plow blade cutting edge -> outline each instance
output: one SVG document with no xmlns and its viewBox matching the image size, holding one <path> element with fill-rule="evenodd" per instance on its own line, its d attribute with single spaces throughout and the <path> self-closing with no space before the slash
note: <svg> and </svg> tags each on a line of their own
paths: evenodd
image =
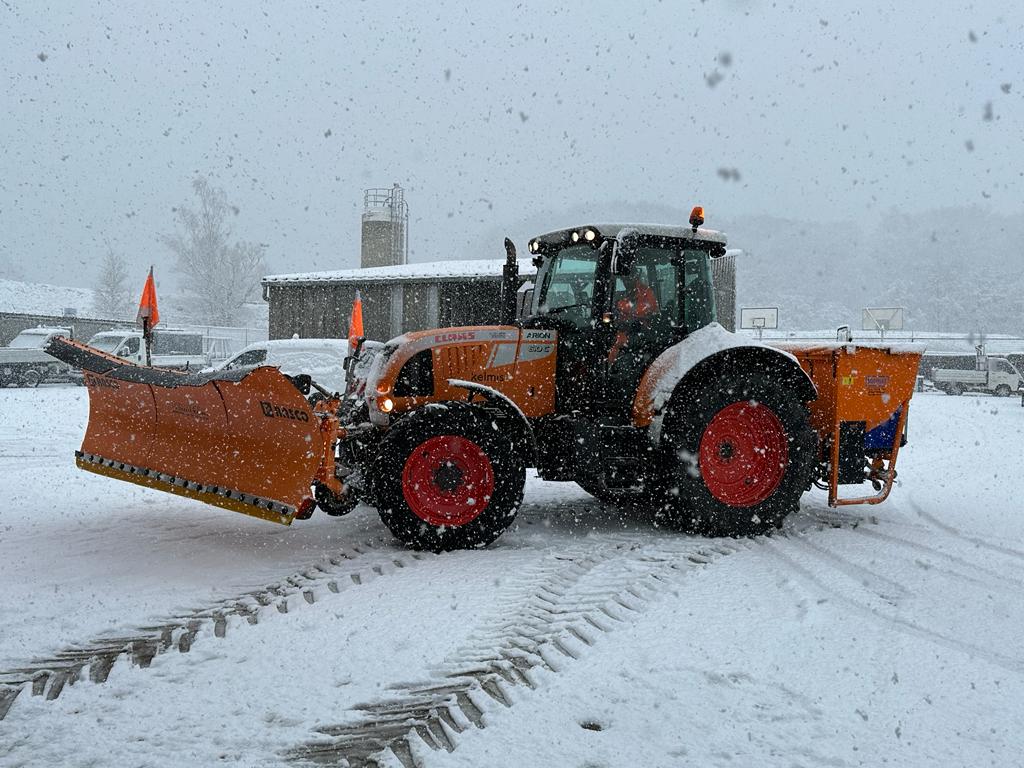
<svg viewBox="0 0 1024 768">
<path fill-rule="evenodd" d="M 56 337 L 45 351 L 83 371 L 90 402 L 88 429 L 76 457 L 78 466 L 91 472 L 166 491 L 285 525 L 312 507 L 311 485 L 326 460 L 333 469 L 332 439 L 321 433 L 320 421 L 295 384 L 272 366 L 200 375 L 137 366 L 79 343 Z"/>
</svg>

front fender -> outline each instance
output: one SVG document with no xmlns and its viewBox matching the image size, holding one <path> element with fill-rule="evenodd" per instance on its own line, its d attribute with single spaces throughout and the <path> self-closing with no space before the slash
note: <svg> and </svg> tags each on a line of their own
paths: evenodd
<svg viewBox="0 0 1024 768">
<path fill-rule="evenodd" d="M 648 368 L 641 379 L 633 405 L 633 425 L 640 428 L 648 428 L 652 441 L 657 445 L 661 442 L 662 418 L 672 396 L 686 387 L 703 387 L 714 386 L 716 381 L 726 373 L 736 374 L 751 370 L 778 377 L 790 383 L 803 403 L 813 400 L 818 396 L 814 384 L 801 367 L 796 357 L 785 351 L 740 336 L 715 323 L 692 332 L 684 339 L 662 352 Z"/>
<path fill-rule="evenodd" d="M 516 443 L 523 449 L 527 450 L 529 455 L 523 458 L 527 459 L 527 466 L 531 466 L 535 460 L 537 453 L 537 446 L 533 429 L 529 421 L 515 402 L 503 393 L 493 388 L 474 382 L 452 378 L 446 380 L 450 386 L 461 388 L 484 397 L 489 404 L 499 409 L 507 415 L 514 426 L 517 433 Z"/>
</svg>

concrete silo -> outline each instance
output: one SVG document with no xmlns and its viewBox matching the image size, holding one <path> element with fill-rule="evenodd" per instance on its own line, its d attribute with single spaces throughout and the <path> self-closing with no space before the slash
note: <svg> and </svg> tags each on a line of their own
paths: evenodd
<svg viewBox="0 0 1024 768">
<path fill-rule="evenodd" d="M 362 268 L 405 264 L 408 260 L 408 207 L 404 197 L 404 190 L 396 183 L 390 188 L 376 188 L 365 190 L 361 229 L 361 264 Z"/>
</svg>

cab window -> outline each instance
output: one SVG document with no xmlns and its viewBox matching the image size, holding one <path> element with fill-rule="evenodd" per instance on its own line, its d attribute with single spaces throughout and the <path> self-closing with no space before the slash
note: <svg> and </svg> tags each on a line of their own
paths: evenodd
<svg viewBox="0 0 1024 768">
<path fill-rule="evenodd" d="M 224 369 L 233 369 L 254 366 L 263 363 L 266 359 L 267 351 L 262 349 L 254 349 L 240 354 L 226 365 Z"/>
<path fill-rule="evenodd" d="M 613 299 L 615 308 L 622 306 L 619 302 L 632 302 L 636 300 L 638 291 L 653 297 L 653 307 L 649 307 L 646 314 L 652 321 L 656 319 L 663 324 L 675 324 L 680 321 L 677 283 L 676 248 L 641 247 L 630 275 L 616 277 Z"/>
<path fill-rule="evenodd" d="M 578 245 L 562 248 L 549 264 L 543 279 L 540 292 L 535 295 L 536 313 L 541 314 L 558 314 L 573 322 L 581 325 L 590 319 L 599 253 L 588 245 Z"/>
<path fill-rule="evenodd" d="M 138 354 L 140 347 L 140 339 L 137 337 L 130 337 L 122 344 L 118 353 L 120 355 L 125 356 Z"/>
</svg>

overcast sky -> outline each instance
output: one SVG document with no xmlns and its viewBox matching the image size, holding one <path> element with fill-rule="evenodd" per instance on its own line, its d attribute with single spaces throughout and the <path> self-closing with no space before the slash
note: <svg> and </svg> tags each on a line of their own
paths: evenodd
<svg viewBox="0 0 1024 768">
<path fill-rule="evenodd" d="M 763 213 L 825 220 L 878 218 L 893 208 L 913 211 L 965 202 L 1011 213 L 1024 208 L 1024 7 L 1004 0 L 959 5 L 922 0 L 807 2 L 524 3 L 503 10 L 490 3 L 347 3 L 75 2 L 0 0 L 0 56 L 3 108 L 0 118 L 0 256 L 18 264 L 25 279 L 90 285 L 107 241 L 139 267 L 153 263 L 167 275 L 173 262 L 157 237 L 175 226 L 171 207 L 191 200 L 190 178 L 203 173 L 241 209 L 233 224 L 238 237 L 264 243 L 274 272 L 356 266 L 363 188 L 401 183 L 408 192 L 413 260 L 501 256 L 500 239 L 487 251 L 491 233 L 516 230 L 527 217 L 562 226 L 568 209 L 593 208 L 594 219 L 614 217 L 616 202 L 706 206 L 711 227 L 716 217 Z"/>
</svg>

